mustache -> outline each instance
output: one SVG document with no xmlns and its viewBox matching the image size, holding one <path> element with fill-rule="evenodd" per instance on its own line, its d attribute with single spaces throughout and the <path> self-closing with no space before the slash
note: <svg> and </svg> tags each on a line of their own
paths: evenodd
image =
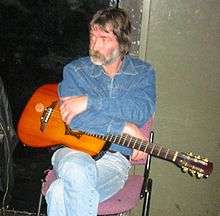
<svg viewBox="0 0 220 216">
<path fill-rule="evenodd" d="M 90 56 L 97 58 L 101 58 L 102 56 L 100 52 L 99 51 L 91 50 L 90 48 L 89 52 Z"/>
</svg>

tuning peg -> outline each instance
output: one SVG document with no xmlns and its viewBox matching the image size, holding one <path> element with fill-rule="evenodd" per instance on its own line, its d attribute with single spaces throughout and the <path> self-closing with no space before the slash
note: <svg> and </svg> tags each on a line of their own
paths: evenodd
<svg viewBox="0 0 220 216">
<path fill-rule="evenodd" d="M 205 176 L 201 173 L 197 173 L 197 177 L 200 178 L 204 177 Z"/>
<path fill-rule="evenodd" d="M 202 160 L 207 163 L 208 162 L 208 158 L 203 158 Z"/>
<path fill-rule="evenodd" d="M 196 172 L 196 171 L 193 170 L 189 170 L 190 175 L 195 176 Z"/>
<path fill-rule="evenodd" d="M 188 153 L 189 156 L 193 156 L 193 153 L 191 152 Z"/>
<path fill-rule="evenodd" d="M 196 155 L 195 158 L 199 160 L 201 159 L 201 156 L 200 155 Z"/>
<path fill-rule="evenodd" d="M 182 169 L 183 172 L 188 172 L 188 168 L 183 166 Z"/>
</svg>

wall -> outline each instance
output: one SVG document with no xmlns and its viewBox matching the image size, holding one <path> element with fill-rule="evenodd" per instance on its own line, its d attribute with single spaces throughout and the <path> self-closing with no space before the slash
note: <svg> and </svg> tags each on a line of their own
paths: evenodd
<svg viewBox="0 0 220 216">
<path fill-rule="evenodd" d="M 219 188 L 220 176 L 219 164 L 220 136 L 219 130 L 220 126 L 220 63 L 219 59 L 220 53 L 220 4 L 219 0 L 151 0 L 143 0 L 143 5 L 150 5 L 150 23 L 141 30 L 147 32 L 146 36 L 141 40 L 141 46 L 146 46 L 147 53 L 141 53 L 144 58 L 153 64 L 157 72 L 157 82 L 158 104 L 155 127 L 156 137 L 156 142 L 160 143 L 165 146 L 172 149 L 187 152 L 191 151 L 208 157 L 214 164 L 214 170 L 211 176 L 207 179 L 197 179 L 181 172 L 178 167 L 168 162 L 158 159 L 153 159 L 151 175 L 153 179 L 153 191 L 151 203 L 151 216 L 172 216 L 176 215 L 187 216 L 203 216 L 207 215 L 216 216 L 220 214 L 220 192 Z M 148 22 L 149 17 L 145 15 L 142 20 L 144 23 Z M 137 216 L 141 213 L 133 213 Z"/>
</svg>

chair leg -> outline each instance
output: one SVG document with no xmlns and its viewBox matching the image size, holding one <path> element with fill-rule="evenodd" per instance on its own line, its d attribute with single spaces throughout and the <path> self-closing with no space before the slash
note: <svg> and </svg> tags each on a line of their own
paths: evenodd
<svg viewBox="0 0 220 216">
<path fill-rule="evenodd" d="M 114 216 L 129 216 L 130 215 L 130 211 L 128 212 L 126 212 L 120 213 Z"/>
<path fill-rule="evenodd" d="M 36 216 L 40 216 L 41 209 L 43 196 L 42 191 L 42 185 L 41 187 L 40 195 L 39 199 L 37 212 Z M 43 181 L 42 184 L 43 186 Z"/>
<path fill-rule="evenodd" d="M 151 195 L 152 187 L 152 179 L 149 178 L 147 183 L 147 187 L 145 193 L 143 205 L 142 216 L 149 216 L 150 204 Z"/>
</svg>

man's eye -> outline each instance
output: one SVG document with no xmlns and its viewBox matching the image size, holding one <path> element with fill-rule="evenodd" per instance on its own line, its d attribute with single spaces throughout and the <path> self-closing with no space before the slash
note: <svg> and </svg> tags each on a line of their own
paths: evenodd
<svg viewBox="0 0 220 216">
<path fill-rule="evenodd" d="M 103 43 L 107 42 L 107 38 L 103 37 L 102 40 Z"/>
</svg>

